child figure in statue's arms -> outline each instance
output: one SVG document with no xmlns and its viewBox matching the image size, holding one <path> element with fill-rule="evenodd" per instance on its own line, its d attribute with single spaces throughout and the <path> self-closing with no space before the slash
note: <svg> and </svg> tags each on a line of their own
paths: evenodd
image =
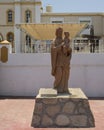
<svg viewBox="0 0 104 130">
<path fill-rule="evenodd" d="M 66 56 L 69 56 L 71 54 L 72 50 L 70 46 L 70 37 L 69 39 L 70 35 L 69 32 L 64 32 L 65 38 L 64 36 L 63 43 L 64 41 L 63 46 L 63 51 Z"/>
</svg>

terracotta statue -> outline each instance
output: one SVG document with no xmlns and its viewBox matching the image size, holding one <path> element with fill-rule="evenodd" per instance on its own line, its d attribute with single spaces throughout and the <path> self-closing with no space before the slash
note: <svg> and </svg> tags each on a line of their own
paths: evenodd
<svg viewBox="0 0 104 130">
<path fill-rule="evenodd" d="M 54 89 L 56 89 L 58 93 L 69 93 L 68 88 L 68 82 L 70 70 L 70 62 L 71 58 L 72 50 L 70 47 L 70 42 L 69 35 L 68 31 L 67 33 L 64 33 L 65 34 L 65 38 L 63 39 L 62 37 L 63 33 L 63 29 L 62 28 L 58 28 L 57 30 L 56 28 L 56 36 L 55 40 L 53 40 L 51 47 L 51 58 L 52 70 L 52 74 L 55 78 L 54 85 Z"/>
</svg>

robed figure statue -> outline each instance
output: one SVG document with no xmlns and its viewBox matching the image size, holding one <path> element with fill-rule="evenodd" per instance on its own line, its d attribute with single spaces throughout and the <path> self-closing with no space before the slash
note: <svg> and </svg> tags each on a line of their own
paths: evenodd
<svg viewBox="0 0 104 130">
<path fill-rule="evenodd" d="M 68 88 L 68 82 L 70 71 L 70 63 L 72 52 L 72 50 L 70 46 L 70 42 L 69 35 L 71 35 L 67 32 L 64 33 L 65 36 L 64 39 L 62 38 L 63 34 L 63 29 L 59 27 L 59 28 L 56 29 L 56 36 L 55 41 L 54 39 L 51 45 L 51 58 L 52 70 L 51 74 L 55 77 L 54 85 L 54 89 L 56 89 L 58 93 L 69 93 Z"/>
</svg>

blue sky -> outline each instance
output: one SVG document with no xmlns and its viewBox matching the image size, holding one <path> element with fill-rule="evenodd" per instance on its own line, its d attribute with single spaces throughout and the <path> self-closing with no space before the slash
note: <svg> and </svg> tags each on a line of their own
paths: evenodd
<svg viewBox="0 0 104 130">
<path fill-rule="evenodd" d="M 49 4 L 53 6 L 53 12 L 59 12 L 57 13 L 65 12 L 69 12 L 67 13 L 74 12 L 103 12 L 104 14 L 104 0 L 42 0 L 42 3 L 44 11 L 45 11 L 45 7 Z"/>
</svg>

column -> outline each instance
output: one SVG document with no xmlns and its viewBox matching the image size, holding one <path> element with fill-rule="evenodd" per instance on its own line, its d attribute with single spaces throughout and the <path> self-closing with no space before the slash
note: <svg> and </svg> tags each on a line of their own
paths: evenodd
<svg viewBox="0 0 104 130">
<path fill-rule="evenodd" d="M 15 51 L 16 53 L 20 53 L 21 51 L 21 33 L 19 28 L 18 30 L 15 26 L 14 28 L 15 38 Z M 20 4 L 21 0 L 15 0 L 15 24 L 20 24 L 21 22 L 21 5 Z"/>
<path fill-rule="evenodd" d="M 35 2 L 35 23 L 41 23 L 41 1 L 39 0 L 35 0 L 36 4 Z"/>
</svg>

